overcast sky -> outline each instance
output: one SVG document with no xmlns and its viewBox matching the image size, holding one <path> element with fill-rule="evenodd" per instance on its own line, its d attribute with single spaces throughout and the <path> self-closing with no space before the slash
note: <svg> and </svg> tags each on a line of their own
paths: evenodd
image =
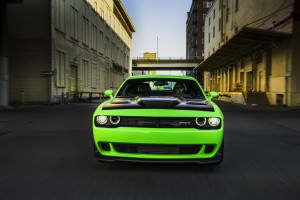
<svg viewBox="0 0 300 200">
<path fill-rule="evenodd" d="M 133 50 L 132 57 L 142 57 L 144 52 L 157 52 L 157 35 L 158 37 L 158 57 L 185 57 L 186 25 L 187 13 L 191 7 L 192 0 L 122 0 L 123 3 L 137 31 L 133 35 Z"/>
</svg>

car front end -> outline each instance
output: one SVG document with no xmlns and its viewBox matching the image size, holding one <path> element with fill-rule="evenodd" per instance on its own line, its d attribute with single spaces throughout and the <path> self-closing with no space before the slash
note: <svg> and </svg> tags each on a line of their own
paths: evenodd
<svg viewBox="0 0 300 200">
<path fill-rule="evenodd" d="M 217 105 L 206 97 L 201 99 L 190 98 L 186 98 L 175 96 L 146 96 L 138 95 L 133 97 L 121 96 L 113 97 L 99 106 L 94 113 L 93 118 L 93 133 L 95 144 L 95 155 L 97 160 L 102 161 L 123 161 L 146 162 L 191 162 L 207 164 L 221 163 L 223 155 L 224 142 L 223 144 L 224 118 L 222 113 Z M 159 95 L 163 92 L 159 90 Z"/>
</svg>

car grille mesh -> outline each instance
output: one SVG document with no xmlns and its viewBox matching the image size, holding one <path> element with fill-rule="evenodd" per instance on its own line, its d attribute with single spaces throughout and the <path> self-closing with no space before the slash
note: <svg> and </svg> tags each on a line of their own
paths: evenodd
<svg viewBox="0 0 300 200">
<path fill-rule="evenodd" d="M 167 118 L 147 117 L 121 117 L 121 121 L 119 125 L 119 126 L 130 127 L 152 127 L 159 128 L 178 128 L 182 127 L 187 128 L 191 128 L 195 127 L 195 125 L 194 118 Z"/>
<path fill-rule="evenodd" d="M 115 150 L 121 153 L 133 153 L 152 154 L 196 154 L 200 151 L 201 147 L 201 145 L 162 145 L 142 144 L 131 144 L 117 143 L 113 143 Z"/>
</svg>

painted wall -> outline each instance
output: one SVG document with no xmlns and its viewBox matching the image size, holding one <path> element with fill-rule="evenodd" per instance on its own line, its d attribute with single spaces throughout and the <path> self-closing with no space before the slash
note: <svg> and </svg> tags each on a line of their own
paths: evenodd
<svg viewBox="0 0 300 200">
<path fill-rule="evenodd" d="M 9 104 L 22 103 L 23 100 L 24 103 L 37 102 L 49 102 L 50 82 L 49 78 L 41 77 L 40 72 L 51 69 L 50 60 L 50 28 L 49 24 L 50 20 L 49 1 L 37 1 L 23 0 L 23 4 L 8 4 L 8 14 L 9 58 Z"/>
</svg>

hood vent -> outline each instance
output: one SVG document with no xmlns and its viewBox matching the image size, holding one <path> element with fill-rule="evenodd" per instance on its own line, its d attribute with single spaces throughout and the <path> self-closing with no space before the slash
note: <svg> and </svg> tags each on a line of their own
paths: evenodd
<svg viewBox="0 0 300 200">
<path fill-rule="evenodd" d="M 181 103 L 181 102 L 178 98 L 166 97 L 136 97 L 135 99 L 138 104 L 145 107 L 150 107 L 155 108 L 159 107 L 160 108 L 164 108 L 173 107 Z"/>
</svg>

